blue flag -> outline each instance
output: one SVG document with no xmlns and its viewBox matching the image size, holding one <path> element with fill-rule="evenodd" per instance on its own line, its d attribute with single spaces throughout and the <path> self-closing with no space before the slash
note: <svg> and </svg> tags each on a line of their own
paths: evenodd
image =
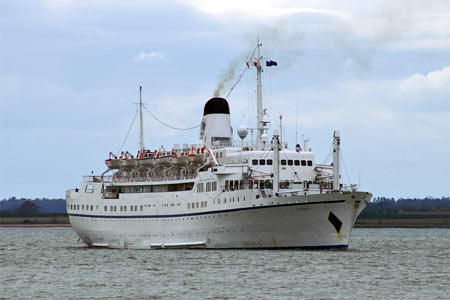
<svg viewBox="0 0 450 300">
<path fill-rule="evenodd" d="M 271 61 L 266 61 L 266 66 L 268 67 L 273 66 L 277 66 L 277 62 L 270 60 Z"/>
</svg>

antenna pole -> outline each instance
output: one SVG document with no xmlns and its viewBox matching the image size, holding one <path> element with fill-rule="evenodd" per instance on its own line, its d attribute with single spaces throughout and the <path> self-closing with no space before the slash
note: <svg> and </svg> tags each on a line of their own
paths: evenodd
<svg viewBox="0 0 450 300">
<path fill-rule="evenodd" d="M 143 115 L 142 110 L 143 106 L 142 99 L 142 86 L 140 86 L 140 100 L 139 104 L 140 116 L 140 150 L 141 154 L 143 153 L 144 149 L 144 141 L 143 134 L 144 136 L 143 127 Z"/>
<path fill-rule="evenodd" d="M 340 132 L 336 130 L 333 135 L 333 186 L 333 190 L 340 190 Z"/>
<path fill-rule="evenodd" d="M 298 143 L 298 110 L 297 112 L 298 105 L 296 101 L 296 129 L 295 142 L 296 146 Z"/>
<path fill-rule="evenodd" d="M 279 152 L 280 148 L 279 143 L 279 133 L 277 129 L 275 129 L 273 133 L 274 148 L 273 149 L 273 167 L 272 165 L 273 173 L 273 195 L 274 197 L 278 196 L 277 194 L 279 191 Z"/>
<path fill-rule="evenodd" d="M 262 67 L 261 62 L 260 47 L 261 45 L 259 41 L 259 37 L 257 37 L 257 92 L 257 125 L 256 146 L 256 150 L 263 150 L 262 142 L 261 141 L 261 137 L 264 132 L 263 116 L 262 101 L 262 88 L 261 79 Z"/>
<path fill-rule="evenodd" d="M 280 127 L 279 138 L 279 142 L 281 146 L 282 149 L 283 147 L 283 132 L 282 128 L 283 130 L 282 123 L 282 116 L 280 113 Z"/>
</svg>

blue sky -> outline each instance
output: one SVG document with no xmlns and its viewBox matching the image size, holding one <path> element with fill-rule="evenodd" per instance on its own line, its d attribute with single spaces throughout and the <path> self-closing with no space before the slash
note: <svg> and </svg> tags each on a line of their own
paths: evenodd
<svg viewBox="0 0 450 300">
<path fill-rule="evenodd" d="M 254 48 L 256 36 L 261 37 L 263 55 L 278 62 L 278 67 L 264 70 L 264 101 L 273 125 L 278 126 L 278 116 L 282 114 L 287 140 L 291 145 L 303 135 L 309 139 L 317 162 L 323 162 L 330 148 L 333 129 L 341 130 L 344 160 L 347 172 L 343 172 L 343 180 L 358 183 L 360 177 L 362 188 L 377 196 L 400 197 L 450 196 L 450 1 L 329 1 L 325 0 L 295 1 L 217 1 L 195 0 L 163 1 L 104 1 L 45 0 L 39 1 L 1 1 L 0 9 L 0 154 L 3 159 L 0 174 L 0 199 L 13 196 L 59 198 L 65 195 L 65 190 L 79 185 L 83 175 L 105 171 L 104 161 L 110 151 L 118 152 L 134 116 L 139 87 L 143 85 L 143 98 L 151 111 L 167 123 L 180 127 L 190 127 L 200 123 L 203 106 L 226 73 L 233 71 L 239 75 L 245 68 L 245 57 Z M 229 98 L 233 128 L 245 123 L 252 127 L 254 112 L 254 70 L 249 70 Z M 175 143 L 197 143 L 198 130 L 182 132 L 169 129 L 146 117 L 145 131 L 146 147 L 154 149 L 162 144 L 169 148 Z M 134 127 L 124 148 L 134 153 L 138 147 L 138 132 Z M 224 96 L 235 80 L 225 83 Z"/>
</svg>

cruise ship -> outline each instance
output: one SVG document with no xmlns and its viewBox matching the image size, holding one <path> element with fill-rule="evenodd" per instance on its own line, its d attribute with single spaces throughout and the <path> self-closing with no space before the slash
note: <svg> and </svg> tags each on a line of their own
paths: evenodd
<svg viewBox="0 0 450 300">
<path fill-rule="evenodd" d="M 372 194 L 358 190 L 358 185 L 342 185 L 340 175 L 340 131 L 333 131 L 332 164 L 316 164 L 314 154 L 305 142 L 302 147 L 298 144 L 291 150 L 281 139 L 280 130 L 270 127 L 262 101 L 261 72 L 274 61 L 266 61 L 260 54 L 261 45 L 259 41 L 246 65 L 256 67 L 256 128 L 251 129 L 241 125 L 237 132 L 242 141 L 238 146 L 234 144 L 229 105 L 225 98 L 215 97 L 205 103 L 200 128 L 200 142 L 196 144 L 178 144 L 167 150 L 163 147 L 154 151 L 145 148 L 143 134 L 143 112 L 142 95 L 139 102 L 140 134 L 140 147 L 136 156 L 127 151 L 117 155 L 111 153 L 105 162 L 107 169 L 102 175 L 84 176 L 81 186 L 66 192 L 67 210 L 72 227 L 83 242 L 90 247 L 137 249 L 161 249 L 184 248 L 217 249 L 347 249 L 354 224 L 358 216 L 370 201 Z M 256 133 L 256 143 L 244 143 L 250 129 Z"/>
</svg>

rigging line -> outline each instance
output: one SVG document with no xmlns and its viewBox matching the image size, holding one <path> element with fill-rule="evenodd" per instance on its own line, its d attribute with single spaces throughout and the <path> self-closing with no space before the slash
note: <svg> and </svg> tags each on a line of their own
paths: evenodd
<svg viewBox="0 0 450 300">
<path fill-rule="evenodd" d="M 250 106 L 251 102 L 249 99 L 247 102 L 247 107 L 245 109 L 239 122 L 240 123 L 242 124 L 242 120 L 245 118 L 246 114 L 250 111 Z M 248 95 L 247 99 L 251 98 L 248 96 L 250 95 L 249 88 L 249 79 L 248 81 L 249 76 L 247 76 L 247 97 Z M 248 125 L 251 127 L 251 124 Z"/>
<path fill-rule="evenodd" d="M 239 77 L 235 84 L 231 87 L 229 92 L 228 93 L 226 97 L 226 99 L 228 99 L 235 86 L 238 84 L 246 72 L 248 68 L 245 68 L 241 75 Z"/>
<path fill-rule="evenodd" d="M 151 137 L 151 131 L 152 133 L 151 128 L 149 123 L 151 122 L 146 122 L 147 127 L 148 131 L 147 136 L 151 138 L 148 140 L 151 140 L 149 141 L 153 140 Z"/>
<path fill-rule="evenodd" d="M 250 58 L 252 61 L 254 59 L 254 55 L 258 47 L 259 46 L 256 46 L 252 53 L 251 57 Z"/>
<path fill-rule="evenodd" d="M 330 149 L 327 155 L 327 156 L 324 160 L 322 164 L 326 165 L 325 164 L 331 156 L 332 152 L 333 144 L 331 144 L 330 147 Z"/>
<path fill-rule="evenodd" d="M 351 181 L 350 179 L 346 168 L 344 159 L 342 149 L 341 150 L 341 156 L 344 168 L 347 178 L 349 182 L 349 185 L 351 185 Z"/>
<path fill-rule="evenodd" d="M 119 150 L 117 151 L 116 156 L 117 156 L 122 149 L 129 135 L 129 133 L 130 133 L 134 123 L 135 122 L 138 111 L 137 108 L 134 116 L 134 117 L 127 134 Z"/>
<path fill-rule="evenodd" d="M 146 109 L 152 117 L 162 124 L 172 129 L 177 130 L 191 130 L 200 127 L 201 124 L 197 125 L 193 127 L 187 128 L 180 128 L 172 126 L 162 121 L 158 118 L 149 110 L 145 107 L 144 106 L 145 111 Z"/>
</svg>

